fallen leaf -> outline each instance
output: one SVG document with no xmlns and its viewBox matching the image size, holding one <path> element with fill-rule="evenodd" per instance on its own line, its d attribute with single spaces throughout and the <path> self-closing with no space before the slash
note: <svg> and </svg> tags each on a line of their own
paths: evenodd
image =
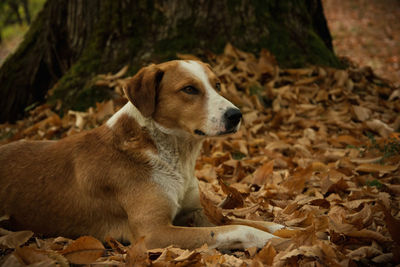
<svg viewBox="0 0 400 267">
<path fill-rule="evenodd" d="M 390 212 L 386 207 L 385 205 L 381 204 L 380 206 L 384 212 L 385 217 L 384 217 L 387 227 L 388 230 L 393 240 L 400 246 L 400 220 L 396 219 L 392 216 Z"/>
<path fill-rule="evenodd" d="M 375 248 L 368 246 L 364 246 L 352 251 L 349 254 L 348 252 L 348 256 L 356 260 L 371 258 L 381 254 L 383 253 L 379 250 Z"/>
<path fill-rule="evenodd" d="M 93 237 L 89 236 L 82 236 L 74 241 L 63 250 L 60 253 L 72 263 L 77 264 L 89 264 L 94 262 L 103 255 L 105 249 L 102 243 L 98 240 Z"/>
<path fill-rule="evenodd" d="M 257 254 L 255 258 L 261 261 L 262 264 L 267 265 L 272 265 L 274 258 L 275 257 L 277 253 L 273 246 L 272 246 L 270 242 L 268 242 Z"/>
<path fill-rule="evenodd" d="M 243 197 L 242 196 L 239 192 L 239 191 L 232 187 L 225 184 L 225 182 L 219 177 L 218 176 L 218 181 L 223 191 L 227 196 L 224 200 L 219 206 L 224 209 L 228 209 L 239 208 L 243 207 L 244 203 Z"/>
<path fill-rule="evenodd" d="M 363 122 L 364 121 L 368 120 L 370 118 L 371 114 L 372 113 L 370 109 L 361 106 L 357 106 L 353 105 L 352 107 L 356 117 L 358 120 Z"/>
<path fill-rule="evenodd" d="M 51 258 L 47 255 L 45 251 L 43 251 L 29 247 L 24 247 L 20 248 L 16 248 L 15 252 L 14 253 L 16 257 L 20 259 L 23 263 L 27 265 L 46 266 L 55 266 L 56 262 Z"/>
<path fill-rule="evenodd" d="M 394 129 L 389 126 L 385 123 L 377 119 L 373 119 L 373 120 L 365 122 L 366 126 L 371 130 L 376 132 L 380 134 L 380 136 L 385 137 L 383 138 L 388 138 L 391 133 L 394 132 Z"/>
<path fill-rule="evenodd" d="M 19 231 L 17 232 L 12 232 L 0 237 L 0 246 L 7 248 L 16 248 L 22 245 L 28 241 L 33 235 L 33 232 L 31 231 Z"/>
<path fill-rule="evenodd" d="M 231 221 L 224 215 L 223 216 L 222 209 L 214 205 L 214 203 L 206 197 L 206 196 L 200 189 L 200 201 L 202 206 L 203 206 L 205 214 L 212 223 L 218 225 L 222 225 L 226 224 Z"/>
<path fill-rule="evenodd" d="M 110 117 L 113 113 L 114 115 L 114 102 L 111 100 L 100 103 L 96 103 L 96 109 L 97 111 L 95 116 L 97 120 L 97 121 L 101 122 L 106 118 Z"/>
<path fill-rule="evenodd" d="M 115 239 L 111 237 L 107 237 L 106 240 L 106 241 L 111 248 L 115 251 L 121 254 L 125 254 L 127 252 L 125 247 L 118 241 Z"/>
<path fill-rule="evenodd" d="M 362 164 L 356 167 L 355 171 L 372 172 L 378 172 L 382 174 L 392 172 L 398 169 L 399 165 L 386 165 L 370 163 L 365 163 L 367 164 Z"/>
<path fill-rule="evenodd" d="M 146 237 L 142 236 L 133 244 L 128 248 L 127 253 L 127 266 L 132 266 L 136 267 L 143 266 L 149 266 L 150 262 L 148 258 L 147 249 L 145 243 L 145 238 Z"/>
</svg>

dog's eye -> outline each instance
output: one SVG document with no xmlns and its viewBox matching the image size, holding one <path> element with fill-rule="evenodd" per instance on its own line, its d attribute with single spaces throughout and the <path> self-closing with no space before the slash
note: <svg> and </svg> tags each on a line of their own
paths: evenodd
<svg viewBox="0 0 400 267">
<path fill-rule="evenodd" d="M 192 86 L 188 86 L 184 87 L 181 91 L 183 91 L 183 92 L 188 94 L 195 95 L 199 94 L 199 90 Z"/>
<path fill-rule="evenodd" d="M 219 91 L 220 93 L 221 89 L 221 84 L 220 83 L 216 83 L 216 87 L 217 91 Z"/>
</svg>

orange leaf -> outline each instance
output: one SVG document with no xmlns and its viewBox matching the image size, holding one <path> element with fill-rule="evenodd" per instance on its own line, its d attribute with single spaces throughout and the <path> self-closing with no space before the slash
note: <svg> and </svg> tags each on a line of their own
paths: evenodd
<svg viewBox="0 0 400 267">
<path fill-rule="evenodd" d="M 148 266 L 150 263 L 148 258 L 147 249 L 145 243 L 145 237 L 143 236 L 137 240 L 135 244 L 131 245 L 128 249 L 127 254 L 127 266 Z"/>
<path fill-rule="evenodd" d="M 368 172 L 372 172 L 387 173 L 395 171 L 400 166 L 396 165 L 397 166 L 389 165 L 385 165 L 369 163 L 370 164 L 362 164 L 355 168 L 357 169 L 354 170 L 359 171 Z"/>
<path fill-rule="evenodd" d="M 95 238 L 90 236 L 82 236 L 74 241 L 63 250 L 60 253 L 65 257 L 72 263 L 77 264 L 88 264 L 92 263 L 102 256 L 105 248 L 101 242 Z"/>
<path fill-rule="evenodd" d="M 254 172 L 253 177 L 253 184 L 260 186 L 264 185 L 268 179 L 271 179 L 273 171 L 274 161 L 275 160 L 272 160 L 265 163 Z"/>
<path fill-rule="evenodd" d="M 274 258 L 277 254 L 276 250 L 274 248 L 269 241 L 268 244 L 262 248 L 255 258 L 260 260 L 264 265 L 272 265 Z"/>
<path fill-rule="evenodd" d="M 223 180 L 219 177 L 218 176 L 218 181 L 220 185 L 222 190 L 227 196 L 224 200 L 219 206 L 224 209 L 229 209 L 240 208 L 244 206 L 244 201 L 242 196 L 238 190 L 230 186 L 225 184 Z"/>
<path fill-rule="evenodd" d="M 306 181 L 309 180 L 313 170 L 312 171 L 312 166 L 311 164 L 308 168 L 304 169 L 300 168 L 296 170 L 292 177 L 289 177 L 289 179 L 283 182 L 283 186 L 293 193 L 298 193 L 302 191 L 304 187 Z"/>
<path fill-rule="evenodd" d="M 214 204 L 211 200 L 207 198 L 205 194 L 200 190 L 200 201 L 204 209 L 205 214 L 213 224 L 220 225 L 226 224 L 230 222 L 230 219 L 223 215 L 222 210 L 222 209 L 214 205 Z"/>
</svg>

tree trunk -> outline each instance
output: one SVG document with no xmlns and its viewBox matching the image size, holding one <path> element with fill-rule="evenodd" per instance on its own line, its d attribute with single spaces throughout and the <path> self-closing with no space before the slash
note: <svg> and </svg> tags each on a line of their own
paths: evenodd
<svg viewBox="0 0 400 267">
<path fill-rule="evenodd" d="M 0 70 L 0 121 L 15 120 L 24 112 L 24 108 L 33 103 L 43 101 L 48 90 L 52 88 L 49 100 L 62 99 L 64 107 L 81 110 L 109 96 L 107 90 L 93 87 L 92 79 L 97 73 L 115 72 L 126 64 L 130 64 L 129 74 L 133 74 L 145 63 L 173 59 L 177 52 L 198 54 L 205 50 L 220 53 L 227 42 L 243 50 L 258 53 L 261 48 L 268 48 L 275 56 L 282 67 L 297 67 L 309 64 L 340 66 L 332 50 L 331 39 L 322 9 L 321 0 L 304 0 L 300 1 L 278 0 L 261 1 L 251 0 L 224 0 L 218 1 L 206 0 L 200 1 L 184 0 L 53 0 L 47 2 L 28 32 L 24 41 L 13 55 L 9 57 Z"/>
</svg>

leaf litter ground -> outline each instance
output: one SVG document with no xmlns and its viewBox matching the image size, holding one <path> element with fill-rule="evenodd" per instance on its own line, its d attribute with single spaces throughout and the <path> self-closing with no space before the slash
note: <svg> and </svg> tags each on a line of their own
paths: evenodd
<svg viewBox="0 0 400 267">
<path fill-rule="evenodd" d="M 286 225 L 293 230 L 280 230 L 276 234 L 283 238 L 271 241 L 260 250 L 253 248 L 242 251 L 220 251 L 203 246 L 194 250 L 185 250 L 173 246 L 147 251 L 143 237 L 129 247 L 110 237 L 104 245 L 94 238 L 86 236 L 73 240 L 64 237 L 44 238 L 29 231 L 13 232 L 0 228 L 0 263 L 4 266 L 22 266 L 32 264 L 39 266 L 65 266 L 71 264 L 149 266 L 265 266 L 329 266 L 378 265 L 393 266 L 400 263 L 400 91 L 374 75 L 370 68 L 349 67 L 343 70 L 320 67 L 311 67 L 300 69 L 280 69 L 271 54 L 264 50 L 258 57 L 241 51 L 228 44 L 223 55 L 208 54 L 208 59 L 223 83 L 221 93 L 242 109 L 244 120 L 239 132 L 226 138 L 206 140 L 196 166 L 196 174 L 200 182 L 202 204 L 211 220 L 218 224 L 237 223 L 244 219 L 272 221 Z M 33 140 L 58 139 L 100 125 L 125 103 L 120 87 L 126 68 L 116 74 L 98 75 L 96 85 L 109 87 L 116 97 L 84 112 L 68 111 L 61 119 L 57 113 L 58 106 L 43 105 L 29 111 L 29 117 L 14 124 L 0 124 L 1 144 L 24 138 Z M 194 59 L 193 55 L 177 55 L 184 59 Z M 0 221 L 6 221 L 8 217 L 2 216 Z"/>
</svg>

